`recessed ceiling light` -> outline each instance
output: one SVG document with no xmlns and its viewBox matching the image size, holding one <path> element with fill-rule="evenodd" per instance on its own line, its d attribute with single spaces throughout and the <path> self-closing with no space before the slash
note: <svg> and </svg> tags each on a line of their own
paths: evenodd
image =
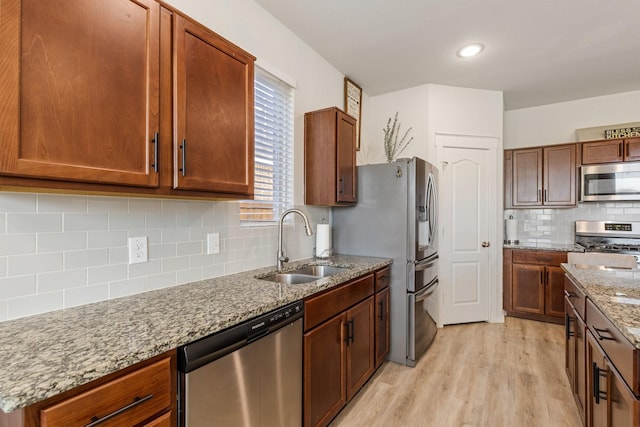
<svg viewBox="0 0 640 427">
<path fill-rule="evenodd" d="M 464 58 L 474 56 L 478 54 L 482 51 L 484 47 L 482 44 L 476 43 L 477 44 L 472 44 L 465 46 L 458 50 L 457 55 Z"/>
</svg>

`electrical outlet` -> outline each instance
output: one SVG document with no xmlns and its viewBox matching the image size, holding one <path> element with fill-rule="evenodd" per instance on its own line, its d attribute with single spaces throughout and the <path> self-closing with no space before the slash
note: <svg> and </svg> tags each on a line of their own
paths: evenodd
<svg viewBox="0 0 640 427">
<path fill-rule="evenodd" d="M 207 235 L 207 254 L 216 254 L 220 253 L 219 234 L 220 233 L 210 233 L 208 234 Z"/>
<path fill-rule="evenodd" d="M 129 264 L 143 263 L 148 261 L 147 237 L 146 236 L 142 237 L 132 237 L 128 239 L 129 257 Z"/>
</svg>

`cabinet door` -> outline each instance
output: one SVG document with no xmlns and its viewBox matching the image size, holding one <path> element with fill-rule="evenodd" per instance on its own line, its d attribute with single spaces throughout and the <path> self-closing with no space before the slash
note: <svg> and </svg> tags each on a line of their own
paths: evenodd
<svg viewBox="0 0 640 427">
<path fill-rule="evenodd" d="M 595 164 L 602 163 L 623 162 L 623 140 L 605 140 L 603 141 L 598 141 L 582 143 L 582 164 Z"/>
<path fill-rule="evenodd" d="M 345 345 L 346 314 L 342 313 L 330 319 L 304 335 L 304 393 L 303 397 L 304 405 L 304 426 L 327 425 L 347 402 L 345 365 L 344 361 Z"/>
<path fill-rule="evenodd" d="M 640 161 L 640 138 L 629 138 L 624 140 L 624 148 L 625 146 L 624 159 L 626 161 Z"/>
<path fill-rule="evenodd" d="M 586 365 L 586 339 L 585 335 L 586 331 L 586 326 L 579 314 L 574 309 L 573 316 L 575 319 L 574 334 L 575 332 L 575 373 L 574 392 L 580 413 L 584 420 L 587 400 L 587 386 L 586 382 L 587 378 Z"/>
<path fill-rule="evenodd" d="M 605 364 L 605 355 L 590 331 L 586 331 L 587 380 L 587 426 L 592 427 L 598 427 L 607 426 L 607 403 L 606 399 L 607 381 L 607 368 Z"/>
<path fill-rule="evenodd" d="M 519 311 L 529 313 L 544 314 L 545 310 L 545 292 L 544 281 L 545 267 L 537 265 L 513 264 L 512 269 L 512 307 L 514 311 Z"/>
<path fill-rule="evenodd" d="M 158 185 L 156 166 L 154 136 L 159 130 L 159 54 L 160 6 L 153 0 L 115 0 L 106 2 L 94 0 L 72 0 L 61 2 L 45 2 L 34 0 L 4 2 L 0 27 L 4 27 L 0 50 L 7 65 L 0 78 L 4 104 L 0 109 L 0 127 L 4 133 L 0 155 L 0 173 L 6 175 L 69 181 L 91 182 L 153 187 Z"/>
<path fill-rule="evenodd" d="M 565 312 L 564 305 L 564 272 L 561 267 L 547 266 L 545 269 L 545 314 L 558 317 L 563 317 Z"/>
<path fill-rule="evenodd" d="M 356 124 L 352 118 L 341 111 L 338 111 L 337 120 L 337 175 L 336 177 L 338 186 L 337 191 L 337 202 L 356 202 L 356 197 L 357 184 L 356 177 L 356 149 L 355 145 L 356 141 Z"/>
<path fill-rule="evenodd" d="M 569 299 L 565 297 L 564 301 L 565 303 L 565 368 L 572 391 L 575 393 L 576 379 L 576 326 L 577 328 L 575 315 Z"/>
<path fill-rule="evenodd" d="M 252 196 L 254 175 L 253 58 L 202 26 L 176 14 L 174 35 L 176 70 L 174 81 L 176 98 L 175 125 L 177 139 L 174 143 L 176 163 L 174 167 L 174 187 L 180 189 L 236 194 Z"/>
<path fill-rule="evenodd" d="M 576 205 L 576 144 L 569 144 L 544 148 L 544 179 L 543 177 L 544 186 L 542 198 L 544 206 L 571 206 Z"/>
<path fill-rule="evenodd" d="M 512 171 L 513 175 L 512 202 L 512 206 L 540 206 L 542 203 L 542 173 L 543 163 L 542 148 L 533 149 L 513 150 L 512 155 Z"/>
<path fill-rule="evenodd" d="M 607 399 L 609 418 L 609 426 L 614 427 L 621 427 L 636 426 L 640 425 L 640 402 L 634 395 L 615 368 L 611 366 L 611 362 L 607 359 L 606 361 L 608 374 Z"/>
<path fill-rule="evenodd" d="M 389 318 L 390 312 L 390 289 L 387 287 L 375 295 L 375 308 L 376 312 L 375 325 L 375 352 L 376 356 L 375 367 L 378 368 L 384 360 L 390 349 L 390 322 Z"/>
<path fill-rule="evenodd" d="M 374 344 L 374 298 L 371 296 L 347 311 L 346 328 L 347 326 L 346 369 L 347 401 L 352 398 L 373 373 L 375 369 Z"/>
</svg>

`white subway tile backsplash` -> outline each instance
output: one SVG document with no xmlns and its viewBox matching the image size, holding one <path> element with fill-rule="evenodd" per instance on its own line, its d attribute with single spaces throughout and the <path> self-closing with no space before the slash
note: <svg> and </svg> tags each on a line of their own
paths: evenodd
<svg viewBox="0 0 640 427">
<path fill-rule="evenodd" d="M 118 247 L 123 247 L 128 245 L 128 234 L 126 230 L 121 230 L 119 231 L 96 231 L 88 232 L 88 248 L 91 249 L 103 248 Z"/>
<path fill-rule="evenodd" d="M 36 234 L 14 234 L 10 235 L 0 235 L 0 256 L 27 254 L 36 252 Z"/>
<path fill-rule="evenodd" d="M 108 230 L 108 214 L 87 214 L 65 213 L 64 216 L 64 231 L 87 231 Z"/>
<path fill-rule="evenodd" d="M 113 282 L 109 283 L 109 298 L 117 298 L 138 293 L 144 292 L 146 289 L 146 278 L 142 277 L 140 278 L 136 278 Z"/>
<path fill-rule="evenodd" d="M 63 291 L 62 291 L 48 293 L 36 294 L 18 298 L 10 299 L 7 302 L 7 315 L 8 319 L 11 319 L 28 316 L 56 310 L 64 308 L 63 297 Z"/>
<path fill-rule="evenodd" d="M 36 276 L 32 274 L 28 275 L 15 277 L 8 277 L 0 279 L 0 300 L 31 295 L 37 293 Z"/>
<path fill-rule="evenodd" d="M 78 250 L 87 248 L 87 233 L 83 232 L 70 232 L 66 233 L 38 233 L 37 238 L 37 252 L 44 252 L 67 251 Z"/>
<path fill-rule="evenodd" d="M 72 212 L 87 213 L 87 198 L 83 196 L 75 196 L 55 195 L 39 194 L 37 200 L 37 211 L 40 213 Z"/>
<path fill-rule="evenodd" d="M 239 202 L 222 202 L 44 194 L 0 193 L 0 321 L 146 291 L 275 264 L 277 225 L 246 226 L 239 223 Z M 293 259 L 308 257 L 313 254 L 313 240 L 306 237 L 300 221 L 289 221 L 286 226 L 285 243 L 288 255 Z M 147 236 L 150 262 L 128 265 L 127 237 Z M 206 237 L 208 233 L 220 233 L 220 254 L 206 255 Z M 314 223 L 329 216 L 327 208 L 305 208 Z M 635 206 L 622 209 L 638 209 L 640 205 Z"/>
<path fill-rule="evenodd" d="M 96 249 L 80 251 L 72 251 L 64 252 L 64 269 L 70 269 L 83 268 L 95 266 L 107 265 L 109 262 L 109 250 L 105 248 L 101 249 Z"/>
<path fill-rule="evenodd" d="M 49 253 L 8 256 L 8 276 L 16 276 L 28 274 L 32 274 L 62 270 L 63 266 L 63 254 L 60 252 L 53 252 Z"/>
<path fill-rule="evenodd" d="M 49 214 L 9 213 L 6 220 L 7 226 L 7 234 L 21 233 L 59 232 L 62 231 L 63 214 Z"/>
<path fill-rule="evenodd" d="M 64 292 L 64 307 L 72 307 L 96 302 L 105 300 L 109 298 L 109 288 L 107 284 L 101 284 L 101 285 L 78 288 L 66 289 Z"/>
<path fill-rule="evenodd" d="M 19 193 L 0 193 L 0 212 L 8 212 L 10 213 L 17 212 L 21 213 L 36 212 L 37 199 L 37 195 L 31 193 L 27 194 Z"/>
<path fill-rule="evenodd" d="M 37 289 L 39 293 L 44 293 L 78 287 L 83 287 L 87 285 L 87 271 L 84 269 L 78 269 L 76 270 L 72 270 L 58 271 L 38 274 L 37 279 Z"/>
<path fill-rule="evenodd" d="M 98 267 L 93 267 L 88 269 L 88 276 L 87 283 L 90 285 L 94 285 L 100 283 L 106 283 L 108 282 L 126 280 L 128 273 L 128 269 L 126 264 L 118 264 L 114 265 L 110 265 Z"/>
</svg>

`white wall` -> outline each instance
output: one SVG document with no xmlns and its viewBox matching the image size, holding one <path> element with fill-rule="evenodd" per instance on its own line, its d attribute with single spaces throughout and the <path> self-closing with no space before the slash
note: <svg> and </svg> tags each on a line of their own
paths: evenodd
<svg viewBox="0 0 640 427">
<path fill-rule="evenodd" d="M 576 129 L 640 121 L 640 91 L 634 91 L 625 93 L 596 97 L 523 109 L 507 111 L 504 116 L 504 145 L 506 149 L 556 144 L 576 141 Z"/>
<path fill-rule="evenodd" d="M 0 192 L 0 321 L 150 290 L 275 264 L 277 227 L 246 227 L 239 224 L 238 202 L 219 202 L 62 195 Z M 287 80 L 295 82 L 295 205 L 303 205 L 303 112 L 343 103 L 343 75 L 252 0 L 170 0 L 169 3 L 257 57 L 257 64 L 266 64 Z M 294 226 L 286 226 L 285 247 L 291 260 L 313 256 L 314 239 L 305 235 L 297 217 Z M 127 265 L 127 237 L 148 236 L 150 262 L 136 265 Z M 222 252 L 218 255 L 205 255 L 205 235 L 212 232 L 220 233 Z M 329 216 L 329 209 L 305 207 L 314 224 Z"/>
</svg>

